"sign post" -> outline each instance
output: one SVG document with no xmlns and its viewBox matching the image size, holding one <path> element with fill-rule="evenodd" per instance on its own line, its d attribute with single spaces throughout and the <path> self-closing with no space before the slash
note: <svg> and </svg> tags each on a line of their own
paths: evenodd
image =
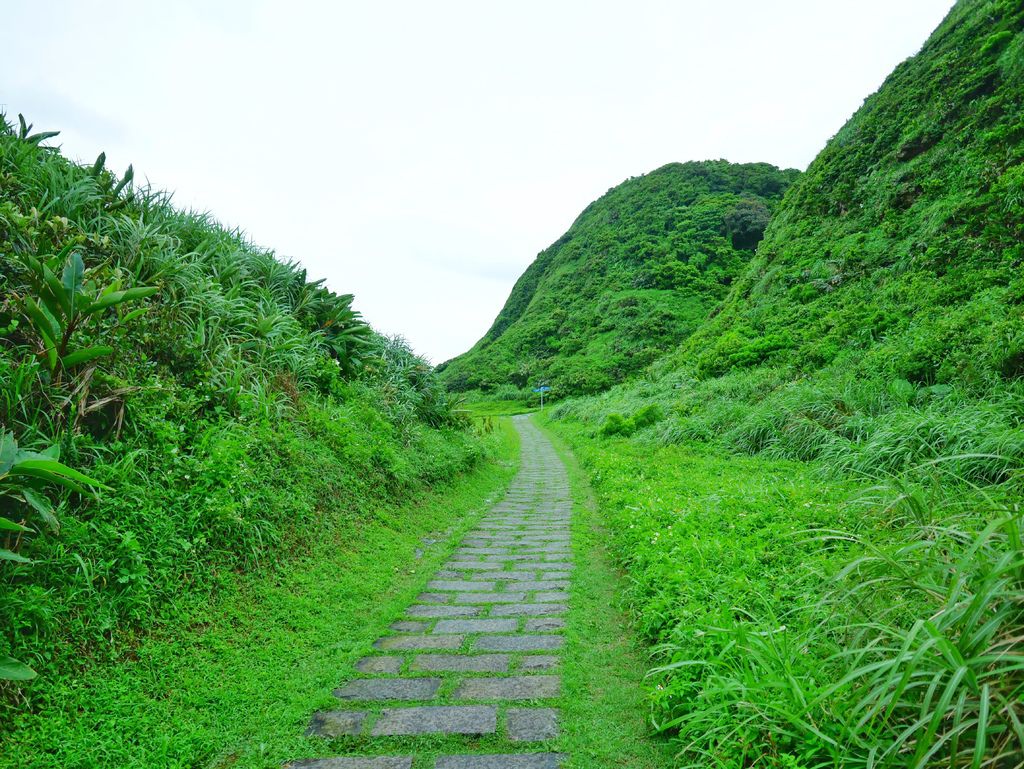
<svg viewBox="0 0 1024 769">
<path fill-rule="evenodd" d="M 540 393 L 540 410 L 543 411 L 544 407 L 544 399 L 545 393 L 549 392 L 551 388 L 546 385 L 542 385 L 533 389 L 533 393 Z"/>
</svg>

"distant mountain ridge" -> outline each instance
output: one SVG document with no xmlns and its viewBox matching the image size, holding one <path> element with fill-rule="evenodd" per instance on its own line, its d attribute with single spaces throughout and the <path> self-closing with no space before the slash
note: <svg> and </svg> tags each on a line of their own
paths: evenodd
<svg viewBox="0 0 1024 769">
<path fill-rule="evenodd" d="M 519 279 L 490 329 L 469 352 L 437 367 L 451 390 L 519 388 L 545 380 L 561 394 L 597 392 L 628 377 L 686 339 L 725 295 L 731 282 L 750 258 L 775 207 L 799 172 L 762 164 L 731 164 L 723 160 L 671 164 L 618 185 L 586 208 L 562 237 L 540 254 Z"/>
</svg>

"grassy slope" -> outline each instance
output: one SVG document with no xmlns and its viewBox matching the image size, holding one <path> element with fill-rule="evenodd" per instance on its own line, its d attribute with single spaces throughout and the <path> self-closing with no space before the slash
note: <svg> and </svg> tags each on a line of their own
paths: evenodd
<svg viewBox="0 0 1024 769">
<path fill-rule="evenodd" d="M 518 448 L 516 433 L 505 420 L 489 441 L 492 460 L 465 476 L 397 505 L 380 504 L 369 521 L 348 520 L 329 533 L 309 531 L 293 548 L 299 554 L 270 572 L 233 574 L 212 603 L 194 598 L 181 603 L 176 616 L 164 623 L 119 661 L 98 666 L 83 675 L 63 675 L 49 682 L 35 713 L 19 715 L 0 755 L 0 766 L 30 769 L 57 766 L 78 769 L 97 767 L 226 767 L 270 769 L 289 759 L 333 753 L 333 745 L 301 736 L 314 709 L 331 707 L 331 689 L 346 677 L 356 676 L 353 665 L 415 596 L 465 532 L 503 490 L 515 470 Z M 425 552 L 420 560 L 413 556 L 419 547 Z M 438 541 L 424 546 L 423 537 Z"/>
<path fill-rule="evenodd" d="M 377 336 L 351 312 L 351 300 L 308 281 L 304 271 L 222 228 L 207 216 L 175 209 L 165 194 L 124 184 L 101 166 L 81 167 L 6 122 L 0 131 L 0 439 L 12 434 L 23 449 L 59 448 L 62 460 L 107 485 L 100 494 L 81 494 L 46 485 L 35 492 L 55 505 L 56 521 L 49 521 L 23 499 L 24 480 L 0 470 L 0 519 L 26 523 L 28 532 L 0 531 L 0 661 L 9 654 L 36 669 L 38 678 L 25 683 L 0 682 L 0 738 L 8 742 L 15 717 L 51 702 L 93 666 L 130 659 L 152 626 L 169 622 L 249 572 L 271 569 L 303 554 L 317 536 L 335 540 L 383 526 L 383 512 L 430 486 L 451 480 L 483 458 L 478 438 L 453 414 L 428 365 L 400 343 Z M 48 319 L 32 310 L 54 283 L 60 293 L 80 282 L 74 306 L 105 288 L 153 286 L 154 295 L 68 323 L 58 303 Z M 111 348 L 85 364 L 48 360 L 45 326 L 58 323 L 68 328 L 68 350 Z M 50 264 L 56 280 L 38 284 L 39 260 Z M 176 685 L 154 676 L 152 687 Z M 10 561 L 8 550 L 31 562 Z"/>
<path fill-rule="evenodd" d="M 763 361 L 809 373 L 831 363 L 862 376 L 884 376 L 922 385 L 955 384 L 985 393 L 997 383 L 1024 375 L 1024 141 L 1024 11 L 1012 0 L 959 2 L 915 57 L 901 64 L 827 145 L 787 194 L 759 249 L 716 316 L 687 342 L 678 360 L 711 375 Z"/>
<path fill-rule="evenodd" d="M 563 675 L 565 690 L 562 705 L 562 732 L 558 749 L 571 755 L 568 769 L 628 767 L 635 769 L 659 769 L 670 765 L 673 748 L 666 740 L 652 738 L 644 706 L 642 681 L 645 671 L 645 652 L 630 624 L 622 599 L 622 573 L 614 567 L 609 545 L 611 539 L 584 470 L 559 437 L 548 433 L 567 468 L 574 502 L 573 542 L 576 567 L 572 590 Z"/>
<path fill-rule="evenodd" d="M 1019 610 L 1024 421 L 1020 359 L 1024 332 L 1021 293 L 1024 181 L 1024 11 L 1017 2 L 960 2 L 916 57 L 901 65 L 789 190 L 758 251 L 718 310 L 686 343 L 632 382 L 554 407 L 550 426 L 569 441 L 590 474 L 620 562 L 628 572 L 630 608 L 663 669 L 650 679 L 651 710 L 660 726 L 677 733 L 682 763 L 723 766 L 969 766 L 974 755 L 1016 766 L 1024 752 Z M 842 540 L 827 539 L 821 528 L 842 530 Z"/>
<path fill-rule="evenodd" d="M 560 394 L 597 392 L 639 370 L 692 333 L 748 259 L 770 213 L 797 173 L 764 164 L 735 165 L 720 161 L 698 163 L 673 164 L 620 184 L 586 209 L 562 238 L 538 256 L 517 283 L 490 330 L 471 351 L 439 367 L 450 390 L 490 390 L 503 386 L 514 391 L 547 380 Z"/>
</svg>

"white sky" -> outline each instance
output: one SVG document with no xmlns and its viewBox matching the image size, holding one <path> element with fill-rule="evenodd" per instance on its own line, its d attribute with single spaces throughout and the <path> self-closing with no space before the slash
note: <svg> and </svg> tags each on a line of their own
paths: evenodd
<svg viewBox="0 0 1024 769">
<path fill-rule="evenodd" d="M 336 291 L 356 293 L 356 306 L 379 331 L 403 334 L 418 351 L 438 363 L 467 349 L 486 331 L 522 270 L 566 229 L 584 206 L 616 184 L 669 162 L 717 158 L 803 168 L 899 61 L 915 53 L 952 5 L 952 0 L 565 0 L 365 2 L 66 1 L 5 3 L 0 99 L 10 117 L 22 110 L 37 129 L 58 130 L 65 154 L 91 162 L 102 149 L 115 170 L 133 163 L 138 176 L 174 193 L 177 204 L 207 211 L 283 256 L 295 257 Z"/>
</svg>

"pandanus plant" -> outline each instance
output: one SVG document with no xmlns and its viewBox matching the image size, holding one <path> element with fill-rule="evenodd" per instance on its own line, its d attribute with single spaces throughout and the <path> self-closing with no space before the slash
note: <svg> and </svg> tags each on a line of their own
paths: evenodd
<svg viewBox="0 0 1024 769">
<path fill-rule="evenodd" d="M 23 310 L 39 342 L 39 353 L 57 385 L 69 378 L 76 368 L 102 357 L 113 355 L 114 347 L 100 344 L 75 345 L 75 334 L 99 319 L 105 310 L 151 296 L 159 290 L 155 287 L 122 288 L 120 281 L 116 280 L 105 286 L 98 286 L 95 281 L 86 280 L 84 260 L 71 244 L 55 255 L 41 256 L 22 254 L 18 258 L 28 269 L 29 279 L 35 295 L 26 295 L 22 301 Z M 143 307 L 127 314 L 120 321 L 126 322 L 146 311 Z"/>
</svg>

